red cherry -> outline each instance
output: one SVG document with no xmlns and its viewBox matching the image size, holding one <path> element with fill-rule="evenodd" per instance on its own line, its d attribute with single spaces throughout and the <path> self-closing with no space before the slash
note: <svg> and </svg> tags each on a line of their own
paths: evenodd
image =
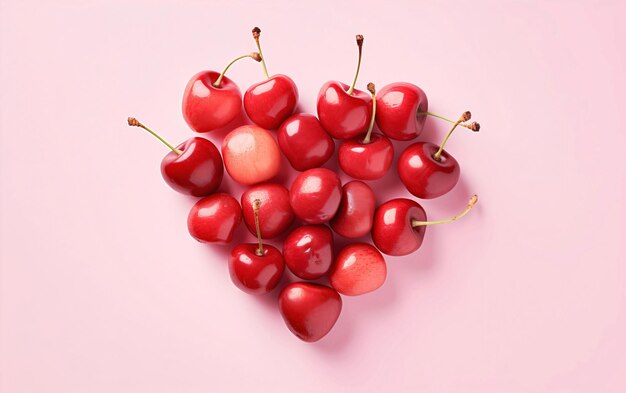
<svg viewBox="0 0 626 393">
<path fill-rule="evenodd" d="M 330 274 L 330 281 L 332 286 L 341 294 L 349 296 L 355 296 L 364 294 L 375 290 L 382 286 L 385 281 L 387 273 L 385 261 L 380 252 L 374 247 L 369 244 L 363 243 L 355 243 L 347 246 L 338 254 Z"/>
<path fill-rule="evenodd" d="M 270 77 L 266 80 L 253 85 L 245 92 L 243 101 L 245 110 L 249 118 L 256 124 L 267 129 L 275 129 L 279 127 L 284 120 L 294 112 L 298 101 L 298 91 L 294 81 L 287 76 L 278 74 Z"/>
<path fill-rule="evenodd" d="M 367 93 L 354 89 L 358 76 L 361 63 L 363 36 L 358 34 L 356 37 L 359 53 L 357 69 L 353 83 L 350 87 L 343 83 L 335 81 L 330 81 L 324 84 L 320 90 L 317 101 L 317 112 L 321 123 L 331 136 L 337 139 L 347 139 L 355 137 L 365 132 L 371 117 L 371 97 Z"/>
<path fill-rule="evenodd" d="M 330 268 L 333 260 L 333 238 L 332 231 L 327 227 L 323 225 L 306 225 L 296 229 L 288 235 L 283 244 L 283 254 L 285 262 L 292 273 L 303 279 L 310 280 L 319 278 L 326 274 Z"/>
<path fill-rule="evenodd" d="M 295 114 L 283 122 L 277 132 L 277 137 L 279 145 L 283 153 L 287 158 L 294 169 L 301 171 L 321 166 L 333 155 L 335 148 L 334 141 L 322 127 L 319 121 L 314 115 L 306 114 Z"/>
<path fill-rule="evenodd" d="M 234 284 L 243 291 L 252 294 L 265 294 L 273 290 L 279 283 L 284 271 L 284 262 L 281 253 L 274 247 L 270 245 L 263 245 L 261 238 L 259 222 L 259 208 L 261 204 L 261 200 L 257 199 L 254 202 L 254 211 L 256 226 L 256 232 L 258 239 L 258 246 L 255 244 L 241 244 L 235 247 L 231 252 L 229 263 L 229 273 Z"/>
<path fill-rule="evenodd" d="M 235 230 L 241 221 L 241 209 L 239 204 L 236 199 L 229 195 L 224 193 L 216 193 L 202 199 L 197 202 L 192 208 L 189 213 L 187 223 L 190 234 L 197 240 L 201 242 L 212 242 L 229 243 L 232 239 Z"/>
<path fill-rule="evenodd" d="M 377 248 L 384 254 L 396 256 L 406 255 L 415 251 L 421 246 L 425 232 L 426 226 L 446 223 L 454 221 L 462 217 L 468 213 L 478 201 L 477 196 L 475 195 L 469 200 L 468 205 L 464 211 L 456 216 L 446 220 L 436 221 L 426 221 L 426 214 L 423 208 L 416 202 L 412 200 L 401 198 L 391 200 L 381 205 L 375 212 L 374 221 L 372 232 L 372 239 Z"/>
<path fill-rule="evenodd" d="M 268 180 L 277 175 L 280 169 L 280 150 L 276 142 L 270 132 L 264 129 L 254 125 L 245 125 L 239 127 L 227 134 L 222 143 L 222 153 L 226 169 L 232 178 L 239 183 L 246 185 L 250 185 Z"/>
<path fill-rule="evenodd" d="M 264 183 L 253 186 L 244 192 L 241 197 L 241 203 L 244 222 L 251 233 L 256 235 L 256 229 L 254 207 L 255 200 L 260 200 L 260 208 L 258 212 L 261 237 L 265 239 L 273 238 L 281 234 L 290 226 L 294 219 L 294 214 L 290 205 L 289 192 L 286 187 L 279 184 L 271 183 Z"/>
<path fill-rule="evenodd" d="M 366 180 L 374 180 L 383 177 L 388 171 L 392 164 L 394 153 L 394 148 L 390 141 L 385 136 L 378 134 L 372 134 L 376 113 L 375 87 L 373 83 L 368 83 L 368 89 L 372 96 L 372 114 L 367 133 L 364 138 L 358 137 L 345 141 L 340 144 L 338 156 L 339 164 L 343 171 L 350 176 L 357 179 Z"/>
<path fill-rule="evenodd" d="M 206 139 L 197 137 L 191 138 L 182 143 L 175 148 L 150 129 L 134 118 L 128 118 L 128 125 L 143 128 L 163 142 L 171 151 L 163 159 L 161 163 L 161 172 L 165 182 L 176 191 L 193 196 L 205 196 L 216 191 L 220 185 L 223 177 L 223 164 L 219 151 L 212 142 Z"/>
<path fill-rule="evenodd" d="M 290 191 L 290 200 L 292 208 L 297 217 L 310 224 L 319 224 L 327 222 L 334 216 L 339 206 L 341 199 L 341 182 L 337 175 L 333 172 L 324 168 L 315 168 L 306 171 L 297 176 L 292 185 Z"/>
<path fill-rule="evenodd" d="M 440 147 L 431 143 L 423 142 L 416 143 L 406 148 L 399 158 L 398 163 L 398 173 L 401 181 L 413 195 L 423 199 L 430 199 L 438 197 L 447 193 L 456 185 L 460 176 L 460 168 L 458 162 L 448 153 L 443 149 L 448 139 L 456 127 L 463 122 L 467 121 L 471 116 L 470 112 L 465 112 L 449 132 Z M 465 126 L 475 131 L 479 130 L 480 126 L 475 122 Z"/>
<path fill-rule="evenodd" d="M 224 126 L 234 120 L 240 112 L 242 100 L 239 87 L 231 80 L 225 76 L 226 71 L 235 62 L 248 56 L 260 62 L 261 56 L 257 53 L 251 53 L 237 58 L 227 65 L 221 74 L 215 71 L 202 71 L 193 76 L 188 82 L 183 95 L 182 109 L 184 118 L 189 126 L 196 132 L 208 132 Z"/>
<path fill-rule="evenodd" d="M 345 184 L 342 188 L 342 197 L 340 205 L 336 214 L 330 223 L 333 230 L 337 233 L 346 238 L 358 238 L 366 235 L 370 232 L 372 227 L 375 208 L 375 195 L 371 188 L 366 184 L 360 181 L 352 181 Z"/>
<path fill-rule="evenodd" d="M 424 127 L 425 122 L 428 109 L 428 100 L 423 90 L 413 84 L 400 82 L 390 84 L 382 88 L 376 100 L 378 109 L 377 108 L 376 122 L 380 130 L 388 137 L 397 140 L 410 140 L 415 138 L 420 135 Z"/>
<path fill-rule="evenodd" d="M 279 309 L 284 320 L 290 331 L 303 341 L 310 342 L 315 342 L 327 335 L 335 324 L 340 314 L 342 306 L 342 301 L 340 295 L 333 289 L 325 286 L 301 282 L 296 282 L 288 285 L 282 290 L 279 296 Z"/>
</svg>

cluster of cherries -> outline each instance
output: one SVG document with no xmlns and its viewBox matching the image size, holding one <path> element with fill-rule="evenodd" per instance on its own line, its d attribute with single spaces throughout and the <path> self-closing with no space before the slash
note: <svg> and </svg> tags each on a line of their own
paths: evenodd
<svg viewBox="0 0 626 393">
<path fill-rule="evenodd" d="M 479 123 L 469 122 L 471 115 L 466 111 L 456 122 L 428 112 L 427 96 L 419 87 L 409 83 L 391 83 L 377 94 L 372 83 L 367 86 L 369 93 L 355 89 L 361 62 L 363 36 L 357 35 L 358 65 L 352 86 L 332 80 L 323 85 L 317 98 L 317 115 L 294 113 L 298 100 L 298 89 L 287 75 L 269 76 L 259 43 L 260 29 L 252 30 L 258 51 L 235 58 L 222 72 L 203 71 L 192 77 L 185 89 L 182 108 L 185 120 L 194 131 L 203 134 L 226 126 L 241 114 L 242 97 L 238 86 L 225 75 L 232 64 L 243 58 L 251 58 L 262 63 L 266 79 L 250 87 L 243 96 L 243 107 L 252 124 L 240 126 L 226 135 L 219 150 L 210 140 L 193 137 L 174 147 L 133 117 L 128 119 L 128 125 L 140 127 L 151 133 L 171 149 L 161 162 L 161 172 L 166 182 L 176 191 L 202 198 L 191 208 L 187 223 L 190 234 L 200 242 L 229 243 L 242 219 L 250 232 L 257 235 L 259 244 L 239 244 L 232 249 L 228 266 L 232 280 L 237 287 L 250 294 L 266 294 L 278 286 L 286 266 L 296 276 L 304 280 L 316 280 L 328 275 L 330 286 L 301 281 L 285 285 L 279 296 L 278 307 L 289 329 L 302 340 L 312 342 L 323 338 L 334 326 L 342 307 L 341 294 L 349 296 L 361 295 L 376 290 L 386 280 L 386 263 L 381 253 L 394 256 L 406 255 L 420 248 L 427 225 L 446 223 L 464 216 L 478 200 L 474 195 L 462 213 L 448 220 L 427 221 L 425 210 L 415 201 L 404 198 L 392 199 L 377 207 L 373 190 L 363 180 L 380 179 L 390 170 L 395 150 L 389 138 L 407 142 L 420 135 L 428 114 L 454 124 L 440 146 L 422 141 L 408 146 L 399 157 L 398 176 L 411 194 L 424 199 L 436 198 L 450 191 L 457 183 L 460 173 L 459 164 L 443 147 L 457 125 L 478 132 Z M 267 182 L 279 173 L 281 151 L 299 174 L 289 189 L 278 183 Z M 218 192 L 225 168 L 234 181 L 250 187 L 241 195 L 241 203 L 229 194 Z M 335 172 L 322 167 L 336 151 L 333 138 L 339 140 L 338 161 L 342 171 L 355 179 L 343 185 Z M 362 242 L 351 243 L 335 255 L 333 248 L 333 232 L 349 239 L 357 239 L 370 234 L 375 246 Z M 296 218 L 304 224 L 286 236 L 282 251 L 262 242 L 285 233 Z M 373 133 L 375 123 L 382 133 Z M 276 140 L 269 130 L 277 130 Z"/>
</svg>

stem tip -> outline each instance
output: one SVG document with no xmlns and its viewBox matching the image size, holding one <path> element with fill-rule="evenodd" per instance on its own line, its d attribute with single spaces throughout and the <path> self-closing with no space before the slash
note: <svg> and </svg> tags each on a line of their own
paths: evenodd
<svg viewBox="0 0 626 393">
<path fill-rule="evenodd" d="M 356 35 L 356 42 L 359 47 L 363 46 L 364 36 L 359 34 L 360 35 Z"/>
<path fill-rule="evenodd" d="M 373 95 L 375 95 L 376 91 L 375 88 L 375 84 L 371 82 L 367 84 L 367 90 Z"/>
<path fill-rule="evenodd" d="M 260 37 L 261 29 L 259 27 L 255 27 L 252 29 L 252 33 L 253 37 L 255 40 L 259 38 Z"/>
<path fill-rule="evenodd" d="M 255 61 L 260 62 L 262 61 L 262 57 L 260 53 L 256 52 L 251 52 L 249 56 L 250 57 L 255 60 Z"/>
<path fill-rule="evenodd" d="M 470 199 L 468 203 L 468 207 L 473 207 L 478 201 L 478 197 L 477 195 L 473 195 Z"/>
<path fill-rule="evenodd" d="M 460 122 L 464 122 L 467 121 L 471 119 L 471 112 L 469 111 L 465 111 L 460 118 Z"/>
<path fill-rule="evenodd" d="M 128 117 L 128 125 L 130 126 L 141 127 L 142 124 L 135 118 L 133 117 Z"/>
</svg>

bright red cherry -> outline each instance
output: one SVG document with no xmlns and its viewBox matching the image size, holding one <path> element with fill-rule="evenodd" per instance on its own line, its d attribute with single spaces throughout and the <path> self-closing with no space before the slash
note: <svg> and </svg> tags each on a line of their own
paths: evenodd
<svg viewBox="0 0 626 393">
<path fill-rule="evenodd" d="M 273 238 L 281 234 L 290 226 L 294 219 L 294 214 L 290 204 L 289 193 L 286 187 L 275 183 L 262 183 L 251 187 L 242 194 L 241 199 L 241 203 L 244 221 L 249 231 L 253 234 L 257 233 L 255 218 L 258 216 L 260 223 L 260 233 L 262 238 L 267 239 Z M 260 201 L 260 207 L 257 214 L 254 208 L 256 200 Z"/>
<path fill-rule="evenodd" d="M 277 175 L 280 169 L 280 150 L 278 145 L 269 131 L 254 125 L 245 125 L 239 127 L 227 134 L 222 143 L 222 153 L 226 169 L 232 178 L 241 184 L 248 185 L 266 181 Z"/>
<path fill-rule="evenodd" d="M 471 116 L 470 112 L 465 112 L 449 132 L 440 146 L 426 142 L 420 142 L 410 145 L 400 156 L 398 162 L 398 172 L 400 179 L 411 194 L 423 199 L 430 199 L 438 197 L 447 193 L 456 185 L 460 176 L 460 168 L 456 159 L 443 149 L 451 134 L 458 125 L 468 120 Z M 475 131 L 479 131 L 480 125 L 474 122 L 465 126 Z"/>
<path fill-rule="evenodd" d="M 340 235 L 347 238 L 358 238 L 366 235 L 370 232 L 372 227 L 375 208 L 375 195 L 371 188 L 366 184 L 360 181 L 352 181 L 345 184 L 342 188 L 342 197 L 340 205 L 336 214 L 330 223 L 333 230 Z"/>
<path fill-rule="evenodd" d="M 357 35 L 356 40 L 359 52 L 357 68 L 353 83 L 350 87 L 343 83 L 335 81 L 330 81 L 324 84 L 320 90 L 317 101 L 317 112 L 321 123 L 331 136 L 337 139 L 347 139 L 355 137 L 363 133 L 367 130 L 368 124 L 371 117 L 371 98 L 369 94 L 355 89 L 356 82 L 358 78 L 362 55 L 363 35 Z"/>
<path fill-rule="evenodd" d="M 242 101 L 240 89 L 234 82 L 224 75 L 232 64 L 241 59 L 249 57 L 257 61 L 261 60 L 260 54 L 255 52 L 238 57 L 228 64 L 221 74 L 215 71 L 203 71 L 198 73 L 191 78 L 186 87 L 183 96 L 182 109 L 184 118 L 190 127 L 197 132 L 208 132 L 226 125 L 236 118 L 241 111 L 241 105 Z"/>
<path fill-rule="evenodd" d="M 175 148 L 153 131 L 134 118 L 128 117 L 128 125 L 142 128 L 153 135 L 172 150 L 161 161 L 161 172 L 165 182 L 176 191 L 193 196 L 205 196 L 216 191 L 220 185 L 223 177 L 223 164 L 219 151 L 212 142 L 206 139 L 197 137 L 191 138 L 182 143 Z"/>
<path fill-rule="evenodd" d="M 392 139 L 405 141 L 413 139 L 420 135 L 423 130 L 428 110 L 428 100 L 424 91 L 417 86 L 409 83 L 392 83 L 384 87 L 380 91 L 376 100 L 378 108 L 376 118 L 376 122 L 380 130 L 388 137 Z"/>
<path fill-rule="evenodd" d="M 345 173 L 354 178 L 364 180 L 374 180 L 383 177 L 389 170 L 393 161 L 394 149 L 392 144 L 387 137 L 379 134 L 372 134 L 376 113 L 376 98 L 375 87 L 373 83 L 368 83 L 368 89 L 372 96 L 372 114 L 368 130 L 365 137 L 356 137 L 342 142 L 339 147 L 338 157 L 339 165 Z"/>
<path fill-rule="evenodd" d="M 235 247 L 231 252 L 229 260 L 229 273 L 234 284 L 241 290 L 250 294 L 265 294 L 273 290 L 279 283 L 284 271 L 284 262 L 281 253 L 274 247 L 270 245 L 263 245 L 259 226 L 259 207 L 262 202 L 258 199 L 254 201 L 254 210 L 256 226 L 256 231 L 258 239 L 258 244 L 241 244 Z"/>
<path fill-rule="evenodd" d="M 333 172 L 324 168 L 315 168 L 306 171 L 297 176 L 292 185 L 290 191 L 290 200 L 293 210 L 297 217 L 310 224 L 319 224 L 327 222 L 334 216 L 339 206 L 341 199 L 341 183 L 339 177 Z"/>
<path fill-rule="evenodd" d="M 283 121 L 294 112 L 298 101 L 298 91 L 296 86 L 292 79 L 285 75 L 279 74 L 270 77 L 267 71 L 265 60 L 262 54 L 259 38 L 261 30 L 256 26 L 252 31 L 258 50 L 261 55 L 261 61 L 265 75 L 266 80 L 253 85 L 245 92 L 243 101 L 245 110 L 248 116 L 253 122 L 261 127 L 268 129 L 277 129 Z"/>
<path fill-rule="evenodd" d="M 192 208 L 189 213 L 187 223 L 190 234 L 197 240 L 201 242 L 208 242 L 229 243 L 232 239 L 235 230 L 241 221 L 241 209 L 239 204 L 236 199 L 229 195 L 224 193 L 216 193 L 202 199 L 197 202 Z"/>
<path fill-rule="evenodd" d="M 277 137 L 279 145 L 283 153 L 287 158 L 293 168 L 299 171 L 303 171 L 323 165 L 333 155 L 335 148 L 334 141 L 322 127 L 319 121 L 314 115 L 306 114 L 294 114 L 282 123 L 277 132 Z"/>
<path fill-rule="evenodd" d="M 330 268 L 333 261 L 333 235 L 331 230 L 327 227 L 323 225 L 305 225 L 296 229 L 288 235 L 283 244 L 283 254 L 285 262 L 291 272 L 302 279 L 311 280 L 319 278 L 326 274 Z"/>
<path fill-rule="evenodd" d="M 426 214 L 423 208 L 416 202 L 412 200 L 401 198 L 391 200 L 383 204 L 376 210 L 374 218 L 374 223 L 372 231 L 372 239 L 377 248 L 384 254 L 396 256 L 406 255 L 415 251 L 421 246 L 425 232 L 426 226 L 446 223 L 457 220 L 467 214 L 477 202 L 479 198 L 475 195 L 469 199 L 468 205 L 464 211 L 456 216 L 446 220 L 436 221 L 426 221 Z"/>
<path fill-rule="evenodd" d="M 370 244 L 362 243 L 353 243 L 341 250 L 337 256 L 330 274 L 330 281 L 332 286 L 341 294 L 349 296 L 355 296 L 364 294 L 375 290 L 382 286 L 385 281 L 387 273 L 386 264 L 384 258 L 378 250 Z"/>
<path fill-rule="evenodd" d="M 284 320 L 287 326 L 292 333 L 305 342 L 315 342 L 327 335 L 335 324 L 340 314 L 342 306 L 342 301 L 340 295 L 333 289 L 326 286 L 301 282 L 296 282 L 288 285 L 282 290 L 279 296 L 279 309 Z"/>
</svg>

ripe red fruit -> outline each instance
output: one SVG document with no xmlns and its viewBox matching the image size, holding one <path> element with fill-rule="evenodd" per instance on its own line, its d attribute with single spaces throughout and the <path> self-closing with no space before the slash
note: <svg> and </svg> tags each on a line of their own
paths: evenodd
<svg viewBox="0 0 626 393">
<path fill-rule="evenodd" d="M 330 281 L 332 286 L 341 294 L 351 296 L 361 295 L 375 290 L 382 286 L 385 281 L 387 273 L 386 264 L 384 259 L 380 252 L 374 247 L 369 244 L 363 243 L 354 243 L 347 246 L 338 253 L 330 273 Z"/>
</svg>

